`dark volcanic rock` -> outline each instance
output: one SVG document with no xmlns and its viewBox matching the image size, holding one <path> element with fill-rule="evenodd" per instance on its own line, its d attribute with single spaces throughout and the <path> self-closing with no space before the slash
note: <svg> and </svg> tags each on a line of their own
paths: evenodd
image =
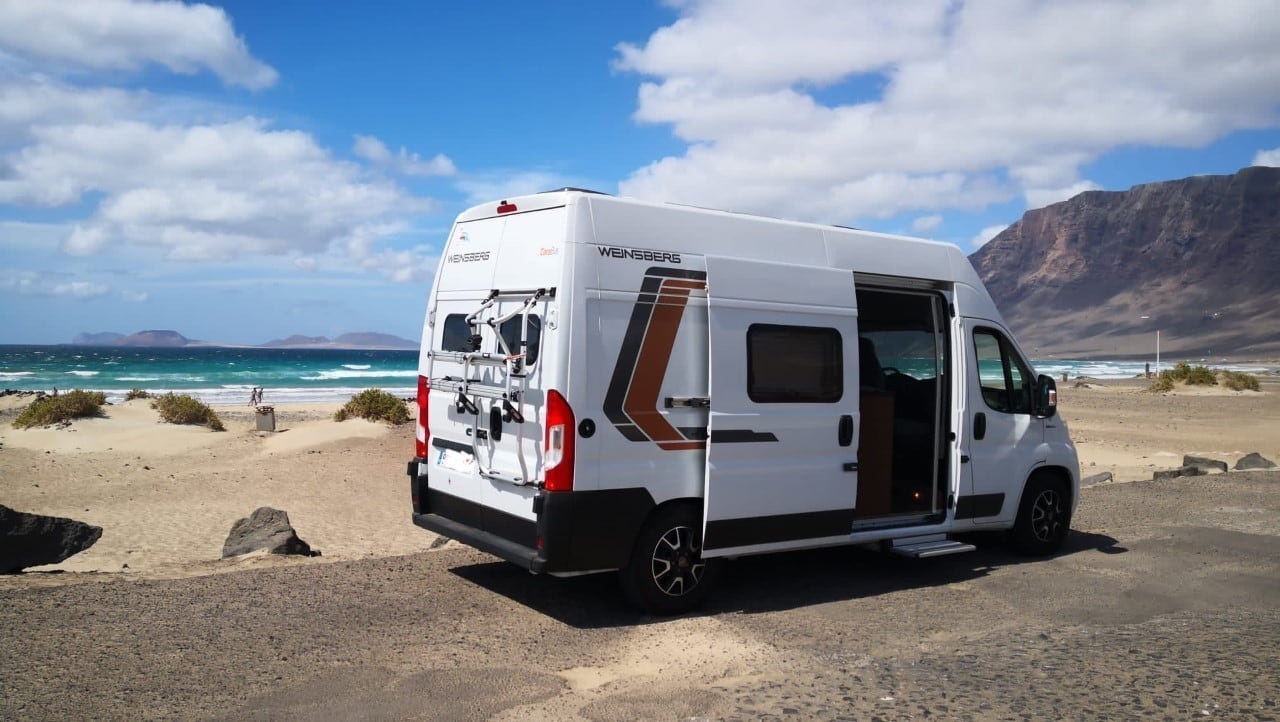
<svg viewBox="0 0 1280 722">
<path fill-rule="evenodd" d="M 238 520 L 233 526 L 224 544 L 221 558 L 226 558 L 264 549 L 273 554 L 289 554 L 309 556 L 318 556 L 319 552 L 313 552 L 308 544 L 299 538 L 290 523 L 286 512 L 268 507 L 260 507 L 249 517 Z"/>
<path fill-rule="evenodd" d="M 1280 216 L 1280 168 L 1250 167 L 1228 176 L 1201 176 L 1136 186 L 1127 191 L 1089 191 L 1047 207 L 1031 210 L 970 257 L 991 295 L 1028 350 L 1079 357 L 1152 354 L 1159 329 L 1164 353 L 1265 354 L 1280 350 L 1280 341 L 1273 331 L 1280 322 Z"/>
<path fill-rule="evenodd" d="M 1153 475 L 1153 480 L 1162 480 L 1183 477 L 1201 476 L 1207 473 L 1197 466 L 1184 466 L 1180 468 L 1171 470 L 1156 471 Z"/>
<path fill-rule="evenodd" d="M 92 546 L 102 535 L 102 528 L 71 519 L 25 513 L 0 505 L 0 573 L 13 573 L 32 566 L 58 563 Z"/>
<path fill-rule="evenodd" d="M 1266 469 L 1271 469 L 1276 467 L 1275 463 L 1263 457 L 1258 452 L 1253 452 L 1243 457 L 1237 461 L 1233 469 L 1237 470 Z"/>
<path fill-rule="evenodd" d="M 1183 466 L 1194 466 L 1206 472 L 1213 470 L 1224 472 L 1228 471 L 1228 466 L 1226 462 L 1218 460 L 1190 455 L 1184 455 L 1183 462 Z"/>
</svg>

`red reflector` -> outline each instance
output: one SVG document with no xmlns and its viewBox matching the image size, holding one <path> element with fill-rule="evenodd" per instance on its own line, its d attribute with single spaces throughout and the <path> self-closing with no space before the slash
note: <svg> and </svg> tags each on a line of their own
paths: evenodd
<svg viewBox="0 0 1280 722">
<path fill-rule="evenodd" d="M 497 213 L 501 214 L 515 212 L 518 210 L 516 205 L 503 201 L 497 208 Z"/>
</svg>

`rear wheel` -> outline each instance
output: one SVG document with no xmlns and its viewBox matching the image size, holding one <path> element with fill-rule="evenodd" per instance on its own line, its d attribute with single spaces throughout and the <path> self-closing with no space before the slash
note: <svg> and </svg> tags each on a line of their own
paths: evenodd
<svg viewBox="0 0 1280 722">
<path fill-rule="evenodd" d="M 1046 555 L 1057 551 L 1062 547 L 1069 531 L 1071 512 L 1071 502 L 1067 492 L 1067 486 L 1061 479 L 1051 475 L 1040 473 L 1030 478 L 1025 489 L 1011 536 L 1013 546 L 1016 551 L 1030 555 Z"/>
<path fill-rule="evenodd" d="M 661 508 L 654 513 L 641 529 L 628 566 L 619 573 L 624 591 L 633 603 L 651 613 L 661 615 L 679 614 L 695 608 L 705 601 L 719 572 L 720 560 L 704 560 L 701 555 L 702 546 L 700 517 L 691 505 L 680 504 Z"/>
</svg>

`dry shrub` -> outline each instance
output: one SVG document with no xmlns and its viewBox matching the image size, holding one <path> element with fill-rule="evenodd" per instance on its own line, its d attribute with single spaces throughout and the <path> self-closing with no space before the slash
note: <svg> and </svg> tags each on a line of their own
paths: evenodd
<svg viewBox="0 0 1280 722">
<path fill-rule="evenodd" d="M 161 396 L 155 397 L 151 404 L 152 408 L 157 410 L 162 420 L 168 423 L 188 425 L 204 425 L 214 431 L 224 431 L 225 427 L 220 419 L 212 409 L 196 399 L 188 395 L 177 395 L 170 392 Z"/>
<path fill-rule="evenodd" d="M 410 421 L 410 415 L 403 401 L 392 394 L 381 389 L 371 388 L 352 396 L 350 400 L 334 414 L 334 420 L 340 422 L 350 418 L 361 418 L 369 420 L 382 420 L 397 425 Z"/>
<path fill-rule="evenodd" d="M 12 425 L 17 428 L 29 428 L 35 426 L 47 426 L 68 421 L 75 418 L 94 417 L 101 415 L 101 406 L 107 401 L 103 392 L 93 392 L 76 389 L 57 396 L 41 396 L 25 408 Z"/>
</svg>

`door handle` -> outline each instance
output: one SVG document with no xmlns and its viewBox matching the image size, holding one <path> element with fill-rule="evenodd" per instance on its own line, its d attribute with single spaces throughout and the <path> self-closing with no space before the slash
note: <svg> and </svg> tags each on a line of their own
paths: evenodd
<svg viewBox="0 0 1280 722">
<path fill-rule="evenodd" d="M 973 439 L 976 440 L 981 440 L 985 437 L 986 427 L 986 417 L 984 412 L 979 412 L 975 414 L 974 420 Z"/>
<path fill-rule="evenodd" d="M 845 414 L 840 417 L 838 428 L 838 442 L 840 447 L 846 447 L 852 445 L 854 425 L 852 415 Z"/>
</svg>

